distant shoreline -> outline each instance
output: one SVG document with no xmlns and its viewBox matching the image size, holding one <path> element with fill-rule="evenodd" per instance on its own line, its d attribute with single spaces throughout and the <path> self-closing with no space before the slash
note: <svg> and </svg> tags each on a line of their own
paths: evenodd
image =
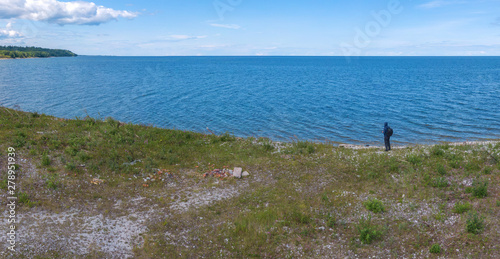
<svg viewBox="0 0 500 259">
<path fill-rule="evenodd" d="M 58 57 L 63 57 L 76 56 L 78 55 L 68 50 L 58 49 L 51 49 L 38 47 L 8 46 L 0 46 L 0 58 L 4 59 L 31 58 L 35 58 Z"/>
</svg>

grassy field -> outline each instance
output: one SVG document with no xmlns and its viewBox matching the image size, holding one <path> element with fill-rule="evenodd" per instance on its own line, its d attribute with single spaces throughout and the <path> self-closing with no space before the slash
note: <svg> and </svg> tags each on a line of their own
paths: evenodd
<svg viewBox="0 0 500 259">
<path fill-rule="evenodd" d="M 384 258 L 393 257 L 500 258 L 500 143 L 494 142 L 457 145 L 451 143 L 432 146 L 407 146 L 383 153 L 382 148 L 341 148 L 328 143 L 314 143 L 302 141 L 279 143 L 262 138 L 237 138 L 227 133 L 219 136 L 121 123 L 110 118 L 105 119 L 83 118 L 70 120 L 0 108 L 0 163 L 2 199 L 7 201 L 7 156 L 9 147 L 14 147 L 16 155 L 16 194 L 18 198 L 18 246 L 15 254 L 2 249 L 1 256 L 16 258 L 124 258 L 346 258 Z M 208 170 L 241 167 L 251 175 L 242 179 L 207 177 L 202 176 Z M 4 216 L 0 227 L 7 233 L 8 225 Z"/>
</svg>

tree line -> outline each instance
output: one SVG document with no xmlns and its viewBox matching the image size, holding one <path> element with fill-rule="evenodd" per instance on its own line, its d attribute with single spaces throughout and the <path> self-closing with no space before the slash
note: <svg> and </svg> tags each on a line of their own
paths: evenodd
<svg viewBox="0 0 500 259">
<path fill-rule="evenodd" d="M 51 49 L 36 47 L 30 47 L 8 46 L 0 46 L 0 58 L 30 58 L 37 57 L 41 58 L 48 57 L 71 57 L 78 55 L 68 50 L 58 49 Z"/>
</svg>

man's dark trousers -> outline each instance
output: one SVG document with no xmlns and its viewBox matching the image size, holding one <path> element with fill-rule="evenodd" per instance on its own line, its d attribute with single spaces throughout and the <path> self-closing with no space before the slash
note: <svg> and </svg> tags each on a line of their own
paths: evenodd
<svg viewBox="0 0 500 259">
<path fill-rule="evenodd" d="M 390 146 L 390 136 L 384 136 L 385 145 L 386 151 L 390 150 L 391 149 Z"/>
</svg>

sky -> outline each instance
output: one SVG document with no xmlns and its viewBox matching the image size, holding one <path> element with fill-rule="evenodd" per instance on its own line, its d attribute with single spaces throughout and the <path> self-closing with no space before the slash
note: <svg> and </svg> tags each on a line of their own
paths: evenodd
<svg viewBox="0 0 500 259">
<path fill-rule="evenodd" d="M 109 0 L 79 1 L 37 0 L 0 0 L 0 45 L 13 45 L 68 49 L 80 55 L 155 56 L 322 56 L 500 56 L 500 0 L 351 0 L 347 1 L 331 0 L 211 0 L 127 0 L 123 1 Z"/>
</svg>

